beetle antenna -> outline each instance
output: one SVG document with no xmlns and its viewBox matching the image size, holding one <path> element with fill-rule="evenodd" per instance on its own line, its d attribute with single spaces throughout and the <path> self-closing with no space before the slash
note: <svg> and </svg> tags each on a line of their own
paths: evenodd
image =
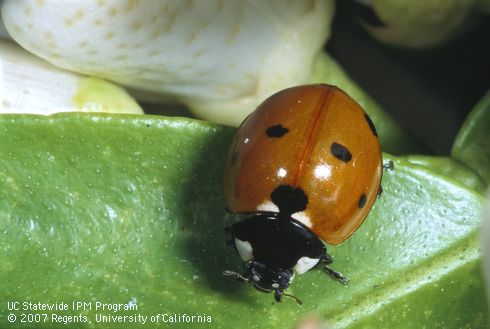
<svg viewBox="0 0 490 329">
<path fill-rule="evenodd" d="M 245 282 L 249 282 L 250 280 L 244 276 L 239 273 L 229 270 L 224 270 L 223 273 L 224 276 L 226 276 L 234 278 L 238 280 L 238 281 Z"/>
<path fill-rule="evenodd" d="M 282 296 L 284 296 L 294 299 L 298 305 L 302 305 L 303 303 L 300 299 L 293 295 L 286 293 L 284 293 L 283 291 Z"/>
</svg>

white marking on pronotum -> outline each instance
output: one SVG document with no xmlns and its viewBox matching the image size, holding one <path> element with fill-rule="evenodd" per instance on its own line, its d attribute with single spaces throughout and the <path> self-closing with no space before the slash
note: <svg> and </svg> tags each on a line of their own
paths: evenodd
<svg viewBox="0 0 490 329">
<path fill-rule="evenodd" d="M 279 208 L 273 203 L 270 201 L 265 201 L 257 207 L 258 212 L 259 211 L 270 212 L 274 212 L 278 213 L 279 212 Z"/>
<path fill-rule="evenodd" d="M 307 272 L 316 265 L 317 265 L 320 260 L 321 259 L 311 258 L 305 256 L 301 258 L 300 258 L 293 269 L 299 274 L 303 274 Z"/>
<path fill-rule="evenodd" d="M 253 250 L 251 244 L 247 241 L 243 241 L 237 238 L 234 239 L 235 246 L 242 260 L 245 262 L 249 261 L 253 259 Z"/>
<path fill-rule="evenodd" d="M 297 212 L 291 215 L 291 217 L 302 223 L 302 224 L 311 229 L 312 228 L 312 224 L 310 219 L 306 214 L 305 212 L 301 211 L 302 212 Z"/>
</svg>

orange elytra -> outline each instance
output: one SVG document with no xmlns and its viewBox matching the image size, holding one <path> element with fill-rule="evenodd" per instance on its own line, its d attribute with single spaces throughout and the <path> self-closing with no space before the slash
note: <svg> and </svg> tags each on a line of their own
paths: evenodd
<svg viewBox="0 0 490 329">
<path fill-rule="evenodd" d="M 348 95 L 337 87 L 324 84 L 315 84 L 289 88 L 272 95 L 247 117 L 239 128 L 231 144 L 225 171 L 225 198 L 228 209 L 233 213 L 246 214 L 248 218 L 232 226 L 233 244 L 247 265 L 247 273 L 242 279 L 264 276 L 261 265 L 283 277 L 294 269 L 298 273 L 304 273 L 322 261 L 332 262 L 325 249 L 323 255 L 317 242 L 313 243 L 314 237 L 309 237 L 304 242 L 290 241 L 297 235 L 311 234 L 330 244 L 338 244 L 353 234 L 366 218 L 380 191 L 383 167 L 380 143 L 373 123 L 366 112 Z M 254 282 L 255 286 L 263 290 L 274 291 L 278 301 L 289 283 L 262 277 Z M 295 253 L 291 247 L 283 246 L 289 242 L 297 249 L 306 249 L 301 243 L 318 246 L 315 255 L 306 250 Z M 290 230 L 299 231 L 286 238 L 270 237 Z M 282 249 L 293 256 L 276 251 L 271 255 L 266 249 Z M 328 272 L 334 276 L 338 273 L 329 268 Z M 259 241 L 261 235 L 270 242 Z"/>
</svg>

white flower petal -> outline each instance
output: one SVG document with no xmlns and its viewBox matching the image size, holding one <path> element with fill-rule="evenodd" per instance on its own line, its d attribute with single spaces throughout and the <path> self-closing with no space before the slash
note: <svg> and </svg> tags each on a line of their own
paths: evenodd
<svg viewBox="0 0 490 329">
<path fill-rule="evenodd" d="M 105 0 L 65 1 L 61 6 L 58 1 L 43 0 L 6 0 L 2 8 L 2 15 L 7 29 L 13 38 L 28 50 L 60 67 L 81 73 L 102 77 L 168 99 L 175 99 L 188 105 L 199 116 L 223 123 L 237 124 L 267 96 L 282 88 L 304 82 L 309 75 L 314 56 L 322 47 L 328 35 L 333 6 L 332 0 L 285 1 L 281 0 L 260 1 L 256 0 L 227 1 L 221 0 L 194 1 L 130 0 Z"/>
</svg>

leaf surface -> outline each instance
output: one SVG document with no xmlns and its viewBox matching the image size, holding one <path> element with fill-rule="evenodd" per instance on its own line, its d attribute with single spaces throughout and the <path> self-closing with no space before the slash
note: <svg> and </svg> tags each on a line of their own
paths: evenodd
<svg viewBox="0 0 490 329">
<path fill-rule="evenodd" d="M 475 107 L 466 119 L 457 136 L 452 149 L 452 157 L 460 161 L 476 172 L 487 184 L 490 184 L 490 92 L 487 92 L 486 94 Z"/>
<path fill-rule="evenodd" d="M 319 270 L 297 276 L 289 292 L 302 299 L 304 304 L 299 306 L 286 298 L 282 304 L 274 304 L 272 295 L 258 292 L 249 286 L 222 277 L 223 269 L 242 271 L 241 262 L 235 252 L 225 247 L 223 229 L 239 218 L 225 212 L 222 188 L 222 176 L 227 148 L 233 133 L 232 129 L 195 120 L 152 116 L 70 113 L 44 117 L 29 115 L 0 115 L 0 297 L 0 305 L 6 305 L 8 301 L 26 301 L 46 303 L 64 302 L 71 306 L 68 311 L 53 312 L 62 315 L 85 315 L 91 323 L 75 323 L 72 328 L 134 328 L 134 323 L 96 323 L 97 315 L 166 315 L 180 314 L 210 316 L 212 323 L 165 323 L 180 328 L 288 328 L 305 316 L 317 313 L 331 328 L 437 328 L 483 328 L 488 326 L 486 321 L 487 309 L 479 267 L 481 259 L 477 235 L 482 197 L 472 189 L 422 166 L 385 154 L 385 160 L 393 159 L 395 167 L 383 176 L 383 194 L 360 229 L 345 243 L 328 249 L 335 260 L 333 267 L 348 276 L 352 282 L 347 286 L 339 285 Z M 117 311 L 95 309 L 96 303 L 136 303 L 138 311 Z M 0 327 L 29 327 L 18 322 L 10 324 L 6 318 L 11 312 L 3 306 L 0 310 Z M 30 325 L 37 328 L 69 328 L 66 324 L 49 321 Z M 92 310 L 72 310 L 72 301 L 91 303 Z"/>
</svg>

